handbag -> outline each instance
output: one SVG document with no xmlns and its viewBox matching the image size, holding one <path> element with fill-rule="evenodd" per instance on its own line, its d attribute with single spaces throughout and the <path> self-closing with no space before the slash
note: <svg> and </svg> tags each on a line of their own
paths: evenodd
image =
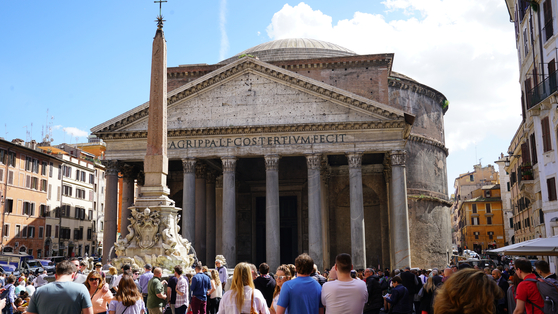
<svg viewBox="0 0 558 314">
<path fill-rule="evenodd" d="M 421 298 L 425 297 L 424 296 L 424 287 L 422 287 L 418 293 L 418 297 Z"/>
</svg>

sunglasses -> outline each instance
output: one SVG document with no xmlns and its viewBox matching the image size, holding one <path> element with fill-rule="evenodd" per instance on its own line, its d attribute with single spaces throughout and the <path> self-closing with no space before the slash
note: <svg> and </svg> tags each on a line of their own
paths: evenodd
<svg viewBox="0 0 558 314">
<path fill-rule="evenodd" d="M 279 280 L 283 280 L 286 279 L 286 276 L 277 276 L 278 281 Z"/>
<path fill-rule="evenodd" d="M 93 282 L 99 280 L 100 282 L 100 278 L 89 278 L 89 282 Z"/>
</svg>

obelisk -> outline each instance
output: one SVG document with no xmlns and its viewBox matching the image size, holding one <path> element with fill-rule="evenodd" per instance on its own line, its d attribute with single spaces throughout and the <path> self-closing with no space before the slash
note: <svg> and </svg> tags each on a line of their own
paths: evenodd
<svg viewBox="0 0 558 314">
<path fill-rule="evenodd" d="M 115 245 L 118 258 L 113 261 L 115 266 L 119 267 L 122 263 L 130 263 L 142 268 L 146 262 L 170 271 L 176 265 L 182 265 L 187 268 L 193 263 L 195 256 L 189 253 L 191 246 L 187 239 L 183 239 L 179 232 L 177 212 L 181 209 L 174 207 L 174 201 L 168 198 L 169 192 L 166 182 L 168 171 L 167 142 L 167 82 L 166 43 L 163 31 L 163 18 L 160 14 L 157 18 L 158 26 L 153 42 L 150 92 L 147 141 L 146 154 L 144 162 L 145 183 L 140 189 L 140 197 L 136 200 L 135 205 L 128 208 L 131 212 L 130 225 L 132 230 L 124 239 L 120 239 Z"/>
<path fill-rule="evenodd" d="M 162 17 L 158 17 L 158 27 L 153 42 L 149 108 L 147 143 L 146 156 L 144 162 L 145 184 L 140 190 L 144 197 L 158 199 L 164 202 L 164 205 L 170 205 L 169 194 L 169 190 L 166 184 L 166 179 L 168 172 L 167 141 L 167 75 L 166 52 L 166 41 L 164 37 Z"/>
</svg>

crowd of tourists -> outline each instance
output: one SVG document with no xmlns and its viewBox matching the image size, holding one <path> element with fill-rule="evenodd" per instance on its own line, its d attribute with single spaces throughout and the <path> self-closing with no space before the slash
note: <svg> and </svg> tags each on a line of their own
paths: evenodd
<svg viewBox="0 0 558 314">
<path fill-rule="evenodd" d="M 193 270 L 175 266 L 173 275 L 163 278 L 163 269 L 146 264 L 143 271 L 124 264 L 119 271 L 108 264 L 108 277 L 98 262 L 95 269 L 86 274 L 86 265 L 77 261 L 62 261 L 56 265 L 55 281 L 47 284 L 46 273 L 30 278 L 0 277 L 0 307 L 3 313 L 50 313 L 171 314 L 232 314 L 251 313 L 274 314 L 321 313 L 377 314 L 382 313 L 405 314 L 541 314 L 558 313 L 558 282 L 546 261 L 538 261 L 534 271 L 529 259 L 516 259 L 511 266 L 480 269 L 463 264 L 442 269 L 421 270 L 408 268 L 391 270 L 370 268 L 354 270 L 350 254 L 338 254 L 333 267 L 320 273 L 309 254 L 300 254 L 293 263 L 279 266 L 273 274 L 266 263 L 255 265 L 243 262 L 236 265 L 232 275 L 228 276 L 224 256 L 217 256 L 214 270 L 196 263 Z"/>
</svg>

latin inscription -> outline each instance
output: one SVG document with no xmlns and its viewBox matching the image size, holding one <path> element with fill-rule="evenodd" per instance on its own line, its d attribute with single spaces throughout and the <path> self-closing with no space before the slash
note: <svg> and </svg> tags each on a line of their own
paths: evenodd
<svg viewBox="0 0 558 314">
<path fill-rule="evenodd" d="M 228 138 L 206 139 L 200 139 L 182 140 L 170 141 L 168 149 L 179 149 L 202 148 L 234 147 L 253 146 L 291 145 L 328 143 L 341 143 L 345 142 L 346 134 L 323 134 L 321 135 L 297 136 L 274 136 L 246 137 Z"/>
</svg>

